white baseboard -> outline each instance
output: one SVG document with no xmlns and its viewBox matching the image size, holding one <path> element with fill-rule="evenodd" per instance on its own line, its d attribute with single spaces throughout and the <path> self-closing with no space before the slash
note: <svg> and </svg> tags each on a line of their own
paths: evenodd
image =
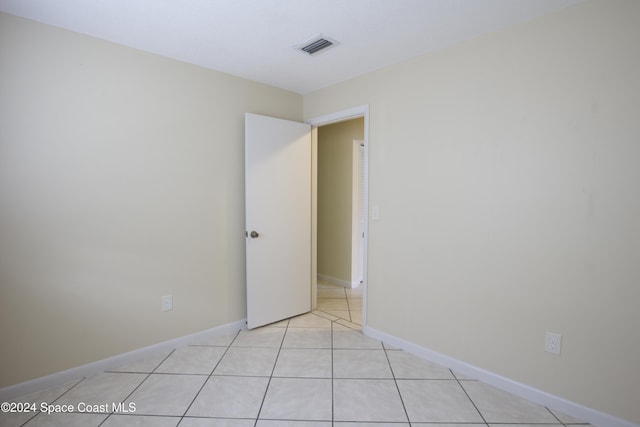
<svg viewBox="0 0 640 427">
<path fill-rule="evenodd" d="M 421 358 L 440 365 L 513 394 L 579 419 L 598 427 L 640 427 L 639 425 L 596 410 L 517 382 L 429 349 L 367 326 L 363 326 L 362 331 L 365 335 L 399 348 Z"/>
<path fill-rule="evenodd" d="M 358 287 L 359 283 L 355 284 L 349 281 L 332 277 L 331 276 L 321 275 L 317 275 L 317 279 L 318 281 L 322 281 L 334 284 L 345 287 L 346 288 L 353 288 Z"/>
<path fill-rule="evenodd" d="M 38 391 L 53 387 L 62 385 L 81 378 L 93 376 L 109 370 L 117 368 L 151 356 L 159 352 L 186 346 L 194 342 L 216 337 L 228 335 L 246 328 L 246 319 L 237 321 L 192 334 L 173 339 L 94 362 L 14 385 L 0 389 L 0 401 L 3 402 Z"/>
</svg>

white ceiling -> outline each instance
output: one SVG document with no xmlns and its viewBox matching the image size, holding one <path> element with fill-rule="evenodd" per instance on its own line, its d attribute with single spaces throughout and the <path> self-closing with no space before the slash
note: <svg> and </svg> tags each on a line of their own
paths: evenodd
<svg viewBox="0 0 640 427">
<path fill-rule="evenodd" d="M 565 8 L 583 0 L 0 0 L 0 10 L 12 14 L 208 68 L 217 70 L 304 94 L 443 47 Z M 319 34 L 334 39 L 341 44 L 312 56 L 296 51 L 293 46 Z"/>
</svg>

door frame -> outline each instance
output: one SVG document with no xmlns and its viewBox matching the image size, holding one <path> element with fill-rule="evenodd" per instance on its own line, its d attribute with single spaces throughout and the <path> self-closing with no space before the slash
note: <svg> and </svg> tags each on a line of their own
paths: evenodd
<svg viewBox="0 0 640 427">
<path fill-rule="evenodd" d="M 351 257 L 351 278 L 350 283 L 352 287 L 357 287 L 364 283 L 364 245 L 366 214 L 364 207 L 366 189 L 364 181 L 364 171 L 366 167 L 364 160 L 364 139 L 353 139 L 352 144 L 352 222 Z"/>
<path fill-rule="evenodd" d="M 369 104 L 363 105 L 320 116 L 305 120 L 306 123 L 312 126 L 312 222 L 311 242 L 312 246 L 311 281 L 311 306 L 312 310 L 317 309 L 317 210 L 318 206 L 317 197 L 318 135 L 317 129 L 320 126 L 327 125 L 357 118 L 364 118 L 364 156 L 365 160 L 364 177 L 364 197 L 365 221 L 364 254 L 362 326 L 366 326 L 366 308 L 368 276 L 368 257 L 369 213 L 369 108 Z"/>
</svg>

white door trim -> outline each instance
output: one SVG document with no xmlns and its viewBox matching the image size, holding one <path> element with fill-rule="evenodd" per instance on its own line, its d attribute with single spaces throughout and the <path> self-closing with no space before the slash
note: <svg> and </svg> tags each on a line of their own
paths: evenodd
<svg viewBox="0 0 640 427">
<path fill-rule="evenodd" d="M 364 172 L 364 202 L 365 216 L 364 261 L 363 282 L 364 286 L 363 293 L 362 321 L 363 327 L 367 324 L 366 319 L 368 272 L 368 218 L 369 202 L 368 198 L 369 178 L 369 105 L 362 105 L 306 120 L 305 123 L 311 125 L 313 130 L 320 126 L 335 123 L 361 117 L 364 117 L 364 154 L 366 166 Z M 317 216 L 312 215 L 312 247 L 317 246 Z M 312 280 L 312 309 L 316 308 L 317 282 L 314 277 Z M 313 193 L 312 200 L 317 200 L 317 187 L 315 184 L 312 188 Z M 312 151 L 314 158 L 313 163 L 317 163 L 317 146 Z M 313 131 L 312 133 L 312 144 L 317 143 L 317 138 L 313 138 Z M 314 202 L 313 209 L 317 210 L 317 203 Z"/>
<path fill-rule="evenodd" d="M 351 275 L 350 288 L 359 287 L 364 281 L 363 277 L 364 267 L 364 244 L 366 216 L 366 212 L 364 208 L 365 187 L 364 182 L 364 172 L 366 168 L 366 164 L 364 161 L 364 140 L 355 138 L 352 142 L 352 201 L 352 246 Z"/>
</svg>

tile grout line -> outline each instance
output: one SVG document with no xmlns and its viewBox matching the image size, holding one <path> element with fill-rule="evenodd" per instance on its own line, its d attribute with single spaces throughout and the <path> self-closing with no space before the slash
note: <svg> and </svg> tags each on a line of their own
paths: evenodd
<svg viewBox="0 0 640 427">
<path fill-rule="evenodd" d="M 487 427 L 489 427 L 489 424 L 475 403 L 471 398 L 459 379 L 457 377 L 451 369 L 449 369 L 450 372 L 469 400 L 480 416 Z"/>
<path fill-rule="evenodd" d="M 166 357 L 161 360 L 151 371 L 152 372 L 147 373 L 144 379 L 128 394 L 119 402 L 121 403 L 125 402 L 128 398 L 132 396 L 133 393 L 140 388 L 155 371 L 174 353 L 176 349 L 174 348 L 169 353 Z M 98 425 L 100 426 L 104 424 L 114 413 L 112 410 L 103 421 Z M 116 371 L 112 373 L 117 373 Z M 130 372 L 126 374 L 131 374 Z"/>
<path fill-rule="evenodd" d="M 549 408 L 545 406 L 545 408 L 561 425 L 566 427 L 567 424 L 560 420 L 558 416 L 556 416 L 556 414 L 552 412 Z"/>
<path fill-rule="evenodd" d="M 345 297 L 345 301 L 347 305 L 347 310 L 349 317 L 349 321 L 352 322 L 353 322 L 351 313 L 351 309 L 349 304 L 347 292 L 347 288 L 345 286 L 344 291 Z"/>
<path fill-rule="evenodd" d="M 411 421 L 408 414 L 405 403 L 399 388 L 398 382 L 395 375 L 392 365 L 388 356 L 387 351 L 382 342 L 380 340 L 382 349 L 384 351 L 385 357 L 389 366 L 395 386 L 401 401 L 405 415 L 409 424 L 410 427 L 411 425 Z"/>
<path fill-rule="evenodd" d="M 349 321 L 352 323 L 354 323 L 353 321 L 353 317 L 351 312 L 352 310 L 349 302 L 349 298 L 348 297 L 344 300 L 346 300 L 349 317 Z M 345 292 L 346 294 L 346 290 L 345 288 Z"/>
<path fill-rule="evenodd" d="M 335 423 L 335 416 L 334 393 L 334 342 L 333 338 L 334 328 L 334 321 L 331 321 L 330 333 L 331 353 L 331 413 L 332 411 L 331 420 L 332 427 Z"/>
<path fill-rule="evenodd" d="M 287 326 L 283 329 L 286 329 L 282 337 L 270 376 L 261 402 L 260 407 L 256 416 L 254 427 L 256 427 L 260 418 L 260 415 L 262 411 L 271 382 L 274 376 L 274 374 L 283 345 L 285 339 L 289 328 L 290 320 L 291 319 L 287 319 Z"/>
<path fill-rule="evenodd" d="M 62 397 L 68 393 L 73 389 L 79 384 L 84 381 L 88 377 L 82 377 L 79 379 L 70 387 L 61 394 L 51 401 L 51 405 L 57 401 Z M 39 410 L 37 410 L 34 414 L 23 423 L 19 425 L 23 426 L 30 422 L 36 417 L 43 412 Z"/>
<path fill-rule="evenodd" d="M 204 388 L 207 383 L 211 378 L 215 370 L 219 365 L 229 350 L 240 334 L 241 330 L 239 330 L 231 341 L 228 345 L 223 353 L 214 366 L 201 386 L 187 407 L 184 412 L 180 417 L 180 419 L 177 425 L 183 422 L 182 421 L 195 401 L 198 397 Z"/>
</svg>

